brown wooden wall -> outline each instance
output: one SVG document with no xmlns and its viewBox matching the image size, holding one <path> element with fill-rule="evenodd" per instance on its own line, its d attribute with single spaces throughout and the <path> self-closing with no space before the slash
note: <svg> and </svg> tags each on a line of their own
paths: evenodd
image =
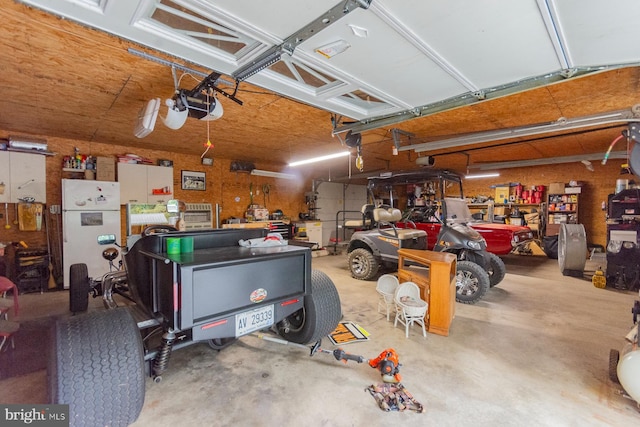
<svg viewBox="0 0 640 427">
<path fill-rule="evenodd" d="M 33 135 L 33 137 L 47 140 L 49 151 L 57 154 L 46 157 L 47 189 L 47 206 L 61 205 L 61 178 L 76 178 L 83 175 L 62 171 L 63 156 L 73 155 L 75 146 L 79 149 L 81 154 L 110 157 L 117 161 L 116 155 L 131 153 L 151 159 L 155 162 L 159 159 L 173 160 L 174 192 L 176 198 L 187 203 L 203 202 L 221 205 L 221 222 L 232 217 L 243 217 L 246 209 L 250 202 L 250 184 L 253 184 L 254 196 L 254 203 L 263 205 L 264 201 L 262 190 L 264 184 L 269 184 L 269 195 L 266 201 L 266 207 L 271 211 L 281 209 L 285 216 L 295 219 L 300 212 L 306 212 L 304 193 L 311 190 L 311 183 L 307 177 L 301 176 L 299 180 L 286 180 L 252 175 L 245 173 L 230 172 L 230 160 L 216 157 L 215 146 L 206 156 L 214 158 L 213 166 L 205 166 L 201 164 L 200 156 L 188 155 L 150 149 L 126 149 L 121 146 L 101 144 Z M 47 236 L 44 226 L 40 232 L 32 231 L 20 231 L 16 223 L 15 204 L 9 203 L 8 208 L 8 219 L 11 229 L 5 229 L 4 219 L 0 221 L 0 242 L 6 243 L 23 241 L 31 247 L 47 247 Z M 181 190 L 181 170 L 206 172 L 206 191 Z M 60 221 L 59 215 L 52 215 L 47 219 L 48 209 L 44 220 L 51 219 L 50 243 L 54 245 L 59 242 L 61 229 L 53 221 Z M 125 208 L 122 212 L 122 233 L 123 243 L 126 236 L 126 227 Z M 278 170 L 275 166 L 263 164 L 255 164 L 256 168 L 266 170 Z M 10 135 L 0 129 L 0 138 L 6 138 Z M 5 206 L 1 205 L 0 212 L 5 215 Z M 150 146 L 153 144 L 152 137 L 148 137 Z"/>
<path fill-rule="evenodd" d="M 580 162 L 565 164 L 561 164 L 520 168 L 513 168 L 500 170 L 500 177 L 483 179 L 464 180 L 465 196 L 472 197 L 480 195 L 495 197 L 495 190 L 489 186 L 500 184 L 521 183 L 527 190 L 536 185 L 545 185 L 545 191 L 543 200 L 546 201 L 549 184 L 553 182 L 563 182 L 567 184 L 572 180 L 584 182 L 580 196 L 579 217 L 579 222 L 584 225 L 587 236 L 587 243 L 592 244 L 606 245 L 606 212 L 601 210 L 601 203 L 608 200 L 608 195 L 615 192 L 616 179 L 621 178 L 634 179 L 628 175 L 621 177 L 620 172 L 622 160 L 609 160 L 605 166 L 593 161 L 594 172 L 590 172 Z"/>
<path fill-rule="evenodd" d="M 263 204 L 262 186 L 269 183 L 270 191 L 266 204 L 269 210 L 281 209 L 286 216 L 296 219 L 299 212 L 305 212 L 304 193 L 311 190 L 311 176 L 301 176 L 299 180 L 284 180 L 250 175 L 245 173 L 229 172 L 231 160 L 218 158 L 214 147 L 207 156 L 215 158 L 213 166 L 202 166 L 200 156 L 188 155 L 150 149 L 134 149 L 133 153 L 153 160 L 168 159 L 174 161 L 174 189 L 176 198 L 186 202 L 206 202 L 222 206 L 221 218 L 242 217 L 249 203 L 249 185 L 253 184 L 255 203 Z M 581 196 L 579 221 L 585 226 L 588 244 L 606 245 L 606 215 L 601 209 L 601 204 L 615 188 L 615 182 L 619 176 L 621 160 L 610 160 L 605 166 L 593 161 L 595 172 L 590 172 L 580 163 L 540 166 L 523 168 L 503 169 L 499 178 L 475 180 L 464 180 L 465 194 L 468 198 L 479 195 L 492 196 L 496 193 L 491 186 L 497 184 L 520 183 L 526 188 L 536 185 L 544 185 L 547 189 L 551 182 L 566 182 L 577 180 L 585 183 Z M 62 171 L 62 157 L 73 154 L 75 146 L 82 154 L 113 157 L 126 151 L 120 146 L 46 137 L 49 149 L 57 155 L 46 157 L 47 179 L 47 205 L 61 204 L 61 178 L 73 178 L 73 174 Z M 30 246 L 43 247 L 47 245 L 47 235 L 44 230 L 40 232 L 20 232 L 15 221 L 15 204 L 8 204 L 8 219 L 11 226 L 8 230 L 4 228 L 4 220 L 0 221 L 0 243 L 24 241 Z M 189 191 L 180 189 L 180 170 L 206 172 L 206 191 Z M 279 170 L 273 165 L 255 164 L 258 169 Z M 126 237 L 124 209 L 122 215 L 122 237 Z M 59 234 L 50 234 L 51 244 L 55 244 Z M 7 138 L 9 133 L 0 130 L 0 138 Z M 60 229 L 52 225 L 51 229 L 55 233 Z M 4 206 L 0 206 L 0 212 L 5 213 Z M 150 137 L 149 146 L 154 143 Z M 33 135 L 39 139 L 43 136 Z"/>
</svg>

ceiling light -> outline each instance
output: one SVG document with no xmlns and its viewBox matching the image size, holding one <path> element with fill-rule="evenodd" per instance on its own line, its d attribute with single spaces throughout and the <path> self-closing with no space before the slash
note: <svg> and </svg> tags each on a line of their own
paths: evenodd
<svg viewBox="0 0 640 427">
<path fill-rule="evenodd" d="M 254 169 L 251 171 L 251 175 L 260 176 L 270 177 L 284 179 L 288 179 L 292 180 L 296 179 L 296 176 L 292 174 L 283 173 L 264 170 Z"/>
<path fill-rule="evenodd" d="M 321 161 L 333 159 L 341 157 L 347 156 L 351 153 L 348 151 L 344 151 L 336 153 L 312 158 L 308 159 L 289 163 L 289 166 L 292 167 L 308 164 Z"/>
<path fill-rule="evenodd" d="M 163 122 L 168 128 L 176 130 L 181 128 L 185 123 L 188 117 L 188 108 L 186 108 L 181 111 L 178 108 L 174 99 L 166 99 L 165 103 L 168 108 L 167 111 L 166 116 L 162 118 Z"/>
<path fill-rule="evenodd" d="M 487 178 L 496 177 L 500 176 L 500 174 L 496 172 L 497 173 L 472 174 L 465 175 L 465 179 L 474 179 Z"/>
<path fill-rule="evenodd" d="M 134 135 L 139 138 L 142 138 L 150 134 L 154 129 L 160 106 L 160 98 L 154 98 L 146 103 L 139 112 L 138 115 L 136 125 L 134 129 Z"/>
</svg>

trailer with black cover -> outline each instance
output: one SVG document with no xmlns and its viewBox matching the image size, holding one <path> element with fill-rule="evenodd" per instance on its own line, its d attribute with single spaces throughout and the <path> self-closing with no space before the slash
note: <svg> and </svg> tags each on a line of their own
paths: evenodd
<svg viewBox="0 0 640 427">
<path fill-rule="evenodd" d="M 128 425 L 137 419 L 144 401 L 146 374 L 158 382 L 168 366 L 172 350 L 205 341 L 215 350 L 221 350 L 243 336 L 259 330 L 271 330 L 290 342 L 304 344 L 318 341 L 336 328 L 341 316 L 340 298 L 334 284 L 326 274 L 311 269 L 311 249 L 299 246 L 243 247 L 238 242 L 267 237 L 268 229 L 225 229 L 184 232 L 175 231 L 156 233 L 151 228 L 124 255 L 126 270 L 106 274 L 101 283 L 102 289 L 94 293 L 102 295 L 106 310 L 97 309 L 58 320 L 53 331 L 50 362 L 48 372 L 51 403 L 70 404 L 71 426 Z M 192 253 L 167 254 L 168 238 L 193 238 L 194 249 Z M 75 280 L 92 281 L 85 275 L 76 275 Z"/>
</svg>

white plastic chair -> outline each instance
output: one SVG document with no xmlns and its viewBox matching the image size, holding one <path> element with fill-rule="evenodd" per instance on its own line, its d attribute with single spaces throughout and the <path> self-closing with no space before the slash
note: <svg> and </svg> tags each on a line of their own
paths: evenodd
<svg viewBox="0 0 640 427">
<path fill-rule="evenodd" d="M 396 291 L 394 298 L 396 309 L 396 315 L 393 327 L 397 326 L 398 321 L 404 325 L 406 338 L 409 338 L 409 327 L 415 323 L 421 325 L 423 336 L 426 337 L 425 321 L 424 319 L 427 313 L 428 305 L 420 296 L 420 288 L 413 282 L 404 282 L 399 285 Z"/>
<path fill-rule="evenodd" d="M 386 313 L 387 321 L 389 321 L 391 311 L 395 309 L 394 295 L 399 283 L 398 279 L 395 275 L 389 274 L 385 274 L 380 276 L 377 282 L 376 289 L 379 295 L 378 306 L 378 313 Z"/>
</svg>

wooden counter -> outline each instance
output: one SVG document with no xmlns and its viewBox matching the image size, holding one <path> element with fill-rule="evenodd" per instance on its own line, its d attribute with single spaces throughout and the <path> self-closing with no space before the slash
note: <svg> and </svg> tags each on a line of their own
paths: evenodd
<svg viewBox="0 0 640 427">
<path fill-rule="evenodd" d="M 456 292 L 456 273 L 457 263 L 455 254 L 413 249 L 398 249 L 398 276 L 400 283 L 410 281 L 416 283 L 421 290 L 421 296 L 428 304 L 426 323 L 428 332 L 441 335 L 448 336 L 450 326 L 455 314 Z"/>
</svg>

